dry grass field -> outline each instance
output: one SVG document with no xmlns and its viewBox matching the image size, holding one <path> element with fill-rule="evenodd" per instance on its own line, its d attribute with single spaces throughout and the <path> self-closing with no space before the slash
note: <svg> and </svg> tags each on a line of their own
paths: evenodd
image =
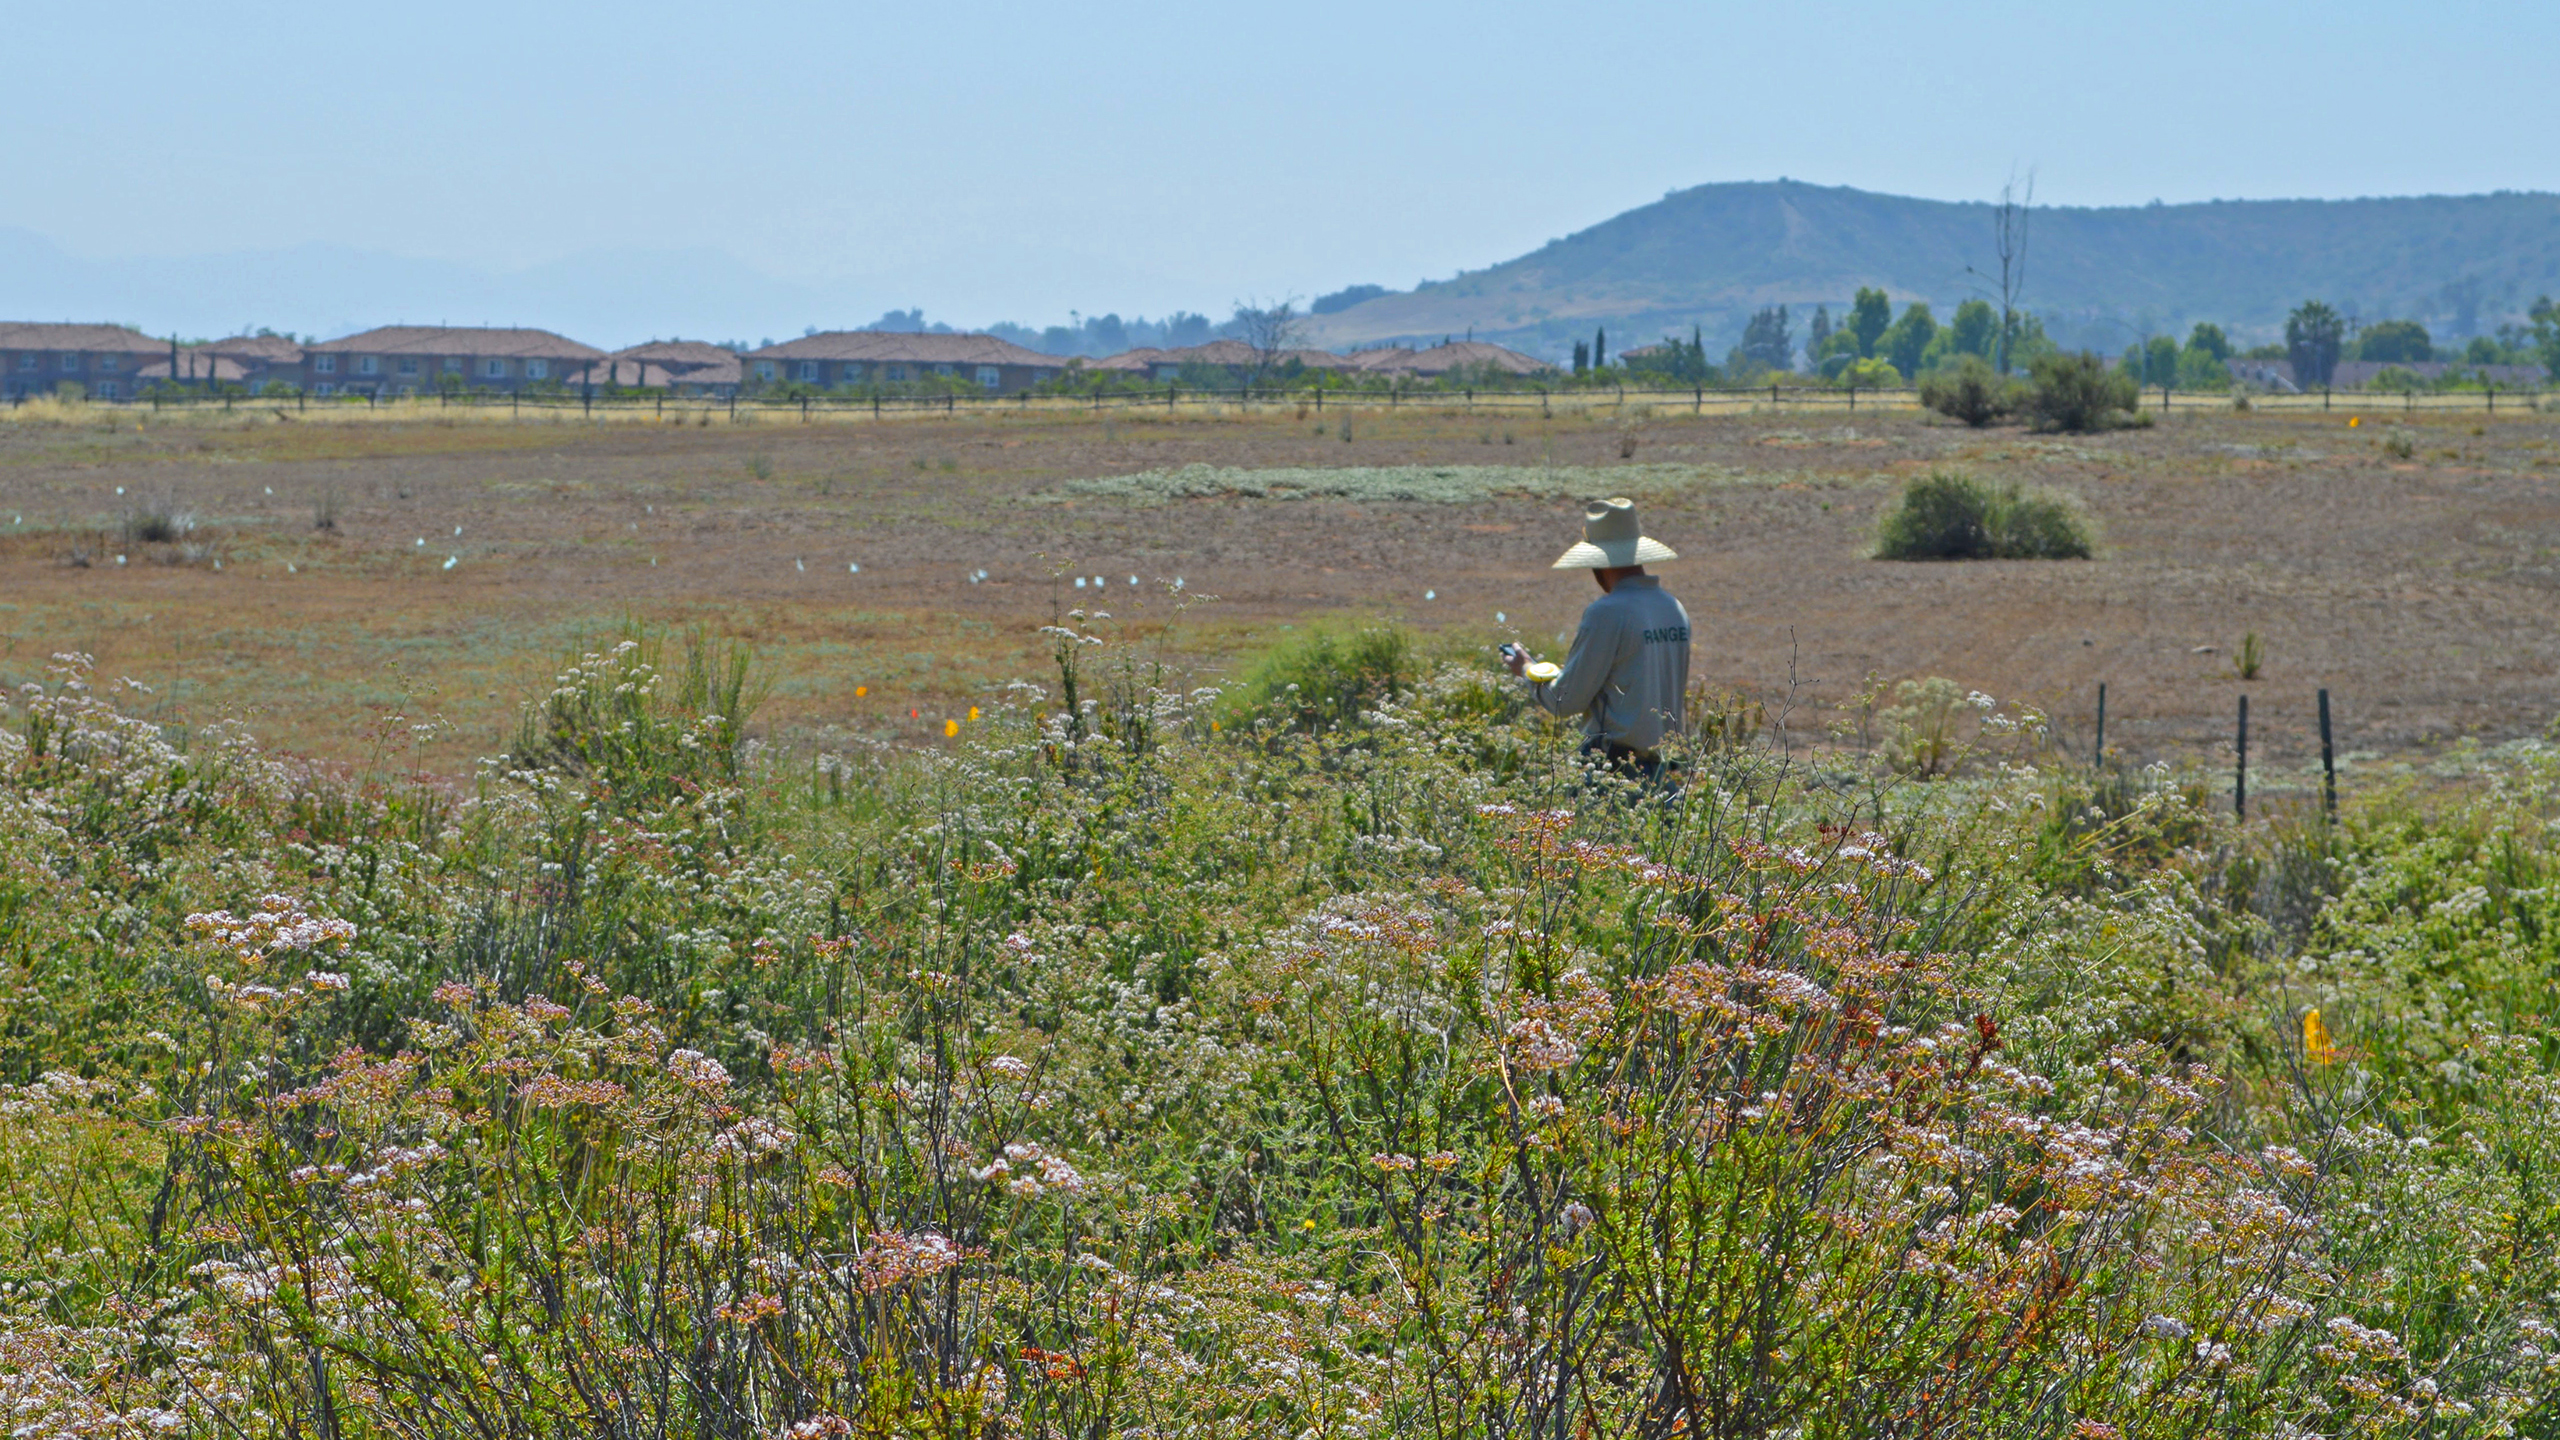
<svg viewBox="0 0 2560 1440">
<path fill-rule="evenodd" d="M 512 714 L 570 646 L 631 621 L 709 629 L 753 643 L 774 687 L 760 724 L 782 738 L 829 730 L 926 741 L 1008 680 L 1045 675 L 1039 627 L 1068 606 L 1104 609 L 1142 652 L 1205 680 L 1291 626 L 1328 617 L 1401 619 L 1462 647 L 1513 635 L 1551 650 L 1591 591 L 1583 575 L 1549 573 L 1585 492 L 1626 491 L 1647 502 L 1648 528 L 1685 553 L 1665 574 L 1698 623 L 1700 679 L 1759 699 L 1810 737 L 1866 678 L 1936 676 L 2049 708 L 2066 743 L 2085 746 L 2095 685 L 2110 684 L 2109 743 L 2130 754 L 2207 756 L 2226 743 L 2235 696 L 2250 693 L 2260 752 L 2281 766 L 2309 752 L 2315 688 L 2334 691 L 2343 749 L 2379 754 L 2540 731 L 2560 689 L 2560 427 L 2544 414 L 2322 416 L 2181 412 L 2148 429 L 2090 438 L 1968 431 L 1907 414 L 1482 416 L 1411 409 L 1304 417 L 1278 405 L 1250 414 L 916 418 L 881 424 L 612 424 L 182 418 L 78 409 L 0 423 L 0 678 L 22 683 L 64 649 L 152 687 L 147 712 L 188 725 L 237 716 L 270 741 L 340 760 L 386 744 L 448 774 L 496 748 Z M 2094 522 L 2101 552 L 2089 563 L 1895 564 L 1865 557 L 1877 515 L 1905 478 L 1948 466 L 2073 496 Z M 2232 657 L 2247 631 L 2264 636 L 2264 673 L 2244 687 Z M 1229 471 L 1365 469 L 1270 487 Z M 1093 482 L 1197 466 L 1221 468 L 1132 483 Z M 1105 576 L 1099 597 L 1061 577 Z M 189 529 L 153 540 L 159 516 Z"/>
</svg>

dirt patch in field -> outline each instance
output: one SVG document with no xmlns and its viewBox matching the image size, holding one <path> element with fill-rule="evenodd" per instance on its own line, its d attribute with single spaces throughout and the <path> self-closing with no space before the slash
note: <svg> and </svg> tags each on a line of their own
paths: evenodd
<svg viewBox="0 0 2560 1440">
<path fill-rule="evenodd" d="M 1810 733 L 1867 676 L 1938 676 L 2045 706 L 2084 744 L 2095 685 L 2110 684 L 2109 742 L 2131 754 L 2212 754 L 2245 688 L 2260 754 L 2280 768 L 2310 753 L 2314 691 L 2329 687 L 2351 752 L 2539 732 L 2560 682 L 2560 446 L 2548 416 L 2423 417 L 2409 462 L 2382 451 L 2383 424 L 2203 411 L 2119 436 L 2056 438 L 1863 416 L 1854 428 L 1788 417 L 1479 419 L 1461 414 L 1367 412 L 1303 422 L 1287 413 L 1209 418 L 1032 416 L 862 425 L 271 424 L 253 429 L 0 425 L 0 679 L 39 679 L 48 653 L 76 649 L 154 688 L 146 705 L 176 724 L 239 715 L 282 744 L 360 759 L 385 714 L 421 764 L 455 771 L 494 749 L 511 712 L 573 644 L 632 622 L 709 628 L 754 642 L 776 683 L 767 726 L 923 740 L 1006 681 L 1045 674 L 1036 627 L 1070 606 L 1109 611 L 1126 642 L 1202 678 L 1287 625 L 1326 615 L 1384 615 L 1485 645 L 1510 635 L 1552 651 L 1593 591 L 1583 575 L 1549 571 L 1586 493 L 1630 492 L 1683 559 L 1662 572 L 1697 622 L 1699 679 L 1757 697 Z M 1904 478 L 1946 466 L 2066 493 L 2096 522 L 2096 561 L 1909 565 L 1865 558 L 1876 515 Z M 2244 685 L 2231 660 L 2245 631 L 2264 636 L 2266 668 Z"/>
</svg>

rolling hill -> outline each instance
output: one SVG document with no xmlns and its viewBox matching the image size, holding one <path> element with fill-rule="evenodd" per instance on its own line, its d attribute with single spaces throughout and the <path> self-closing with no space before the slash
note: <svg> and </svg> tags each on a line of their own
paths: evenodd
<svg viewBox="0 0 2560 1440">
<path fill-rule="evenodd" d="M 1996 271 L 1993 205 L 1926 200 L 1782 180 L 1704 185 L 1679 191 L 1490 268 L 1369 299 L 1315 318 L 1314 339 L 1333 346 L 1430 339 L 1463 332 L 1554 357 L 1600 324 L 1623 346 L 1702 326 L 1712 352 L 1732 343 L 1753 309 L 1784 303 L 1808 317 L 1817 303 L 1839 310 L 1859 286 L 1881 286 L 1899 303 L 1926 299 L 1945 317 L 1959 301 L 1987 291 L 1967 267 Z M 2247 342 L 2274 336 L 2293 305 L 2319 297 L 2358 319 L 2417 318 L 2444 340 L 2492 330 L 2545 292 L 2560 293 L 2560 194 L 2503 192 L 2488 195 L 2319 200 L 2234 201 L 2110 208 L 2039 207 L 2033 212 L 2025 304 L 2065 343 L 2117 350 L 2140 336 L 2213 319 Z"/>
</svg>

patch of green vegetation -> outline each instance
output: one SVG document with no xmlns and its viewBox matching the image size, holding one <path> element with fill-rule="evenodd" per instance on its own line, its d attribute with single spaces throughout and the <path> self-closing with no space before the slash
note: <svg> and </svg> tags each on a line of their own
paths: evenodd
<svg viewBox="0 0 2560 1440">
<path fill-rule="evenodd" d="M 1254 469 L 1201 465 L 1068 481 L 1052 495 L 1109 497 L 1147 503 L 1218 497 L 1294 500 L 1326 498 L 1442 504 L 1472 503 L 1502 495 L 1594 497 L 1621 494 L 1660 494 L 1748 481 L 1744 472 L 1711 466 L 1681 465 L 1565 466 L 1481 466 L 1281 467 Z"/>
<path fill-rule="evenodd" d="M 2057 497 L 2027 493 L 2014 483 L 1993 486 L 1961 473 L 1938 472 L 1911 483 L 1881 523 L 1876 558 L 1897 560 L 2088 559 L 2093 551 L 2086 525 Z"/>
<path fill-rule="evenodd" d="M 1755 747 L 1724 706 L 1667 789 L 1614 777 L 1483 663 L 1429 667 L 1399 630 L 1343 627 L 1290 638 L 1237 694 L 1156 689 L 1113 642 L 1056 627 L 1061 685 L 1087 665 L 1100 698 L 1021 690 L 948 722 L 948 748 L 785 753 L 741 738 L 760 687 L 738 650 L 629 636 L 571 657 L 467 797 L 382 767 L 341 774 L 214 734 L 190 746 L 118 707 L 136 698 L 66 658 L 0 724 L 0 1316 L 15 1424 L 34 1433 L 160 1429 L 262 1440 L 449 1433 L 460 1394 L 475 1434 L 907 1435 L 1697 1433 L 1875 1435 L 2547 1434 L 2551 1295 L 2560 1292 L 2560 1049 L 2547 1018 L 2560 956 L 2560 748 L 2464 752 L 2473 782 L 2425 797 L 2352 790 L 2344 818 L 2231 822 L 2197 777 L 2074 763 L 2047 743 L 2043 717 L 1937 679 L 1869 688 L 1835 748 Z"/>
</svg>

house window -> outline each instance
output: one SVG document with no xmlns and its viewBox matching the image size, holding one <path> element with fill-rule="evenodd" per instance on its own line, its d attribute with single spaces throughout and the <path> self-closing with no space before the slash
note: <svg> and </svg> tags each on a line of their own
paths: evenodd
<svg viewBox="0 0 2560 1440">
<path fill-rule="evenodd" d="M 31 351 L 20 356 L 19 368 L 23 371 L 34 371 L 40 369 L 40 357 Z"/>
<path fill-rule="evenodd" d="M 76 372 L 80 367 L 80 357 L 75 353 L 65 352 L 60 357 L 60 365 L 62 370 Z"/>
<path fill-rule="evenodd" d="M 935 372 L 941 376 L 950 376 L 955 373 L 953 364 L 941 363 L 934 366 Z"/>
<path fill-rule="evenodd" d="M 317 396 L 325 398 L 335 395 L 337 387 L 331 383 L 324 382 L 314 385 L 314 392 Z"/>
<path fill-rule="evenodd" d="M 757 362 L 755 369 L 756 378 L 760 381 L 772 381 L 776 376 L 777 371 L 776 366 L 773 362 Z"/>
<path fill-rule="evenodd" d="M 112 354 L 106 354 L 98 357 L 96 368 L 103 373 L 112 373 L 117 369 L 119 357 Z"/>
<path fill-rule="evenodd" d="M 404 376 L 416 376 L 420 370 L 420 363 L 417 357 L 401 357 L 397 363 L 398 373 Z"/>
<path fill-rule="evenodd" d="M 804 382 L 815 382 L 819 379 L 820 371 L 819 363 L 813 361 L 800 361 L 798 367 L 798 378 Z"/>
<path fill-rule="evenodd" d="M 842 382 L 848 384 L 856 383 L 860 380 L 862 368 L 859 363 L 845 363 L 840 366 L 839 375 Z"/>
<path fill-rule="evenodd" d="M 885 367 L 884 375 L 887 380 L 894 382 L 905 381 L 908 377 L 907 367 L 903 365 L 893 364 Z"/>
<path fill-rule="evenodd" d="M 371 376 L 379 373 L 379 357 L 370 355 L 358 357 L 356 365 L 356 374 Z"/>
<path fill-rule="evenodd" d="M 442 368 L 445 373 L 454 374 L 463 374 L 466 368 L 463 357 L 449 356 L 443 359 Z"/>
<path fill-rule="evenodd" d="M 483 367 L 484 378 L 497 379 L 506 377 L 506 362 L 502 359 L 493 359 L 486 360 Z"/>
<path fill-rule="evenodd" d="M 118 385 L 112 381 L 104 381 L 97 386 L 97 393 L 101 398 L 111 400 L 118 397 Z"/>
<path fill-rule="evenodd" d="M 531 359 L 525 362 L 525 374 L 528 379 L 542 379 L 548 376 L 547 361 L 540 359 Z"/>
<path fill-rule="evenodd" d="M 313 367 L 316 374 L 334 374 L 337 369 L 337 356 L 325 354 L 313 357 Z M 320 393 L 330 393 L 325 389 Z"/>
<path fill-rule="evenodd" d="M 1001 377 L 999 368 L 995 366 L 978 366 L 976 372 L 977 382 L 984 388 L 992 390 L 1000 387 Z"/>
</svg>

